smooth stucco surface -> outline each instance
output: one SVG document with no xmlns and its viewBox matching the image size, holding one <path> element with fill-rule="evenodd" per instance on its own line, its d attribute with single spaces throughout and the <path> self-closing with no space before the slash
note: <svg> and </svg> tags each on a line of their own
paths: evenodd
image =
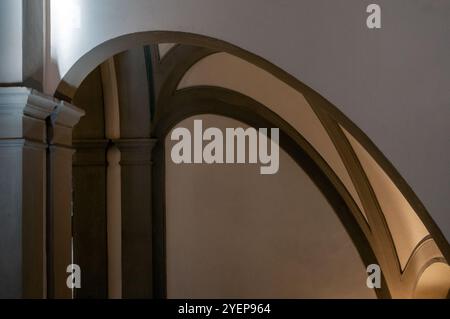
<svg viewBox="0 0 450 319">
<path fill-rule="evenodd" d="M 248 165 L 242 164 L 238 165 L 216 164 L 212 165 L 174 164 L 170 157 L 172 142 L 169 137 L 166 141 L 166 190 L 167 288 L 169 298 L 355 298 L 375 298 L 373 291 L 367 288 L 365 268 L 350 238 L 328 202 L 306 174 L 286 152 L 280 150 L 280 171 L 274 175 L 259 175 L 259 164 Z M 203 128 L 216 127 L 220 129 L 248 126 L 231 119 L 213 115 L 203 115 L 194 118 L 203 120 Z M 193 130 L 193 117 L 176 125 Z"/>
</svg>

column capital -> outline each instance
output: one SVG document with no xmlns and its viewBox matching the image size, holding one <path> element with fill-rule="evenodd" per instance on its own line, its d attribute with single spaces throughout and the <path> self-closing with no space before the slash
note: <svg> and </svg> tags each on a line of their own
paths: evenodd
<svg viewBox="0 0 450 319">
<path fill-rule="evenodd" d="M 45 120 L 50 117 L 53 128 L 53 134 L 49 138 L 51 144 L 59 144 L 67 146 L 71 145 L 72 131 L 73 127 L 78 123 L 81 117 L 85 115 L 84 111 L 71 104 L 46 95 L 35 90 L 25 87 L 6 87 L 0 89 L 0 139 L 17 139 L 22 138 L 32 140 L 43 143 L 47 141 Z"/>
<path fill-rule="evenodd" d="M 103 149 L 103 150 L 107 148 L 110 141 L 107 139 L 75 139 L 77 140 L 73 140 L 73 144 L 74 148 L 82 150 L 85 149 Z"/>
<path fill-rule="evenodd" d="M 125 152 L 127 150 L 131 150 L 145 148 L 150 148 L 150 150 L 152 150 L 157 141 L 157 139 L 147 138 L 138 138 L 134 139 L 117 139 L 113 140 L 113 142 L 122 152 L 122 148 Z"/>
<path fill-rule="evenodd" d="M 51 115 L 52 124 L 61 126 L 66 127 L 72 129 L 80 120 L 85 114 L 85 111 L 75 106 L 64 101 L 59 101 L 59 102 L 54 110 Z"/>
<path fill-rule="evenodd" d="M 45 119 L 51 115 L 57 107 L 59 102 L 56 98 L 49 97 L 35 90 L 24 87 L 8 87 L 4 88 L 0 88 L 0 138 L 5 139 L 12 139 L 23 138 L 33 140 L 40 142 L 45 142 L 46 138 Z"/>
<path fill-rule="evenodd" d="M 51 145 L 68 146 L 70 147 L 72 144 L 72 135 L 73 127 L 80 121 L 81 117 L 85 115 L 85 112 L 81 109 L 71 104 L 67 103 L 63 101 L 60 101 L 52 113 L 50 117 L 51 123 L 51 127 L 49 131 L 49 135 L 48 140 Z"/>
<path fill-rule="evenodd" d="M 73 140 L 73 147 L 76 151 L 74 159 L 74 166 L 106 166 L 106 150 L 109 144 L 109 140 L 105 139 L 83 139 L 79 140 Z"/>
<path fill-rule="evenodd" d="M 50 115 L 54 110 L 59 102 L 57 99 L 45 95 L 33 89 L 22 87 L 5 87 L 0 89 L 0 110 L 2 113 L 9 112 L 14 113 L 14 112 L 30 116 L 39 119 L 44 119 Z"/>
<path fill-rule="evenodd" d="M 145 139 L 123 139 L 113 140 L 114 144 L 116 145 L 119 150 L 121 154 L 121 158 L 120 165 L 151 165 L 152 151 L 157 141 L 156 139 Z"/>
</svg>

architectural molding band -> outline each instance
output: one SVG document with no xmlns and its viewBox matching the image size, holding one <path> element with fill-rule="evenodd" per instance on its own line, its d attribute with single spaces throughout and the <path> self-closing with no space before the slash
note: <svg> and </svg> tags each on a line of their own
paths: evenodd
<svg viewBox="0 0 450 319">
<path fill-rule="evenodd" d="M 147 165 L 152 165 L 152 150 L 156 143 L 157 139 L 119 139 L 117 140 L 113 140 L 113 144 L 117 146 L 121 153 L 120 166 Z"/>
<path fill-rule="evenodd" d="M 24 139 L 1 139 L 0 142 L 0 148 L 10 148 L 21 147 L 25 147 L 33 149 L 38 149 L 43 150 L 47 149 L 48 145 L 40 142 L 37 142 Z"/>
<path fill-rule="evenodd" d="M 74 167 L 85 166 L 100 166 L 104 167 L 106 164 L 106 153 L 107 149 L 110 144 L 110 141 L 106 139 L 85 139 L 81 140 L 73 140 L 73 147 L 76 151 L 73 162 Z"/>
<path fill-rule="evenodd" d="M 58 101 L 52 98 L 49 98 L 34 90 L 22 87 L 9 87 L 7 88 L 0 88 L 0 139 L 25 139 L 29 141 L 33 141 L 43 143 L 47 143 L 47 138 L 46 125 L 45 121 L 57 107 Z"/>
</svg>

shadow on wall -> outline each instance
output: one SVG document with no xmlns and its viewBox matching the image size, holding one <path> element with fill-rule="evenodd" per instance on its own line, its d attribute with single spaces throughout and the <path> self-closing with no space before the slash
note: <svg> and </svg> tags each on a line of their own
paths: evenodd
<svg viewBox="0 0 450 319">
<path fill-rule="evenodd" d="M 349 236 L 326 199 L 307 175 L 284 150 L 280 150 L 280 171 L 274 175 L 260 175 L 259 164 L 238 164 L 234 165 L 218 164 L 205 165 L 187 164 L 174 164 L 171 159 L 170 152 L 175 142 L 170 140 L 170 133 L 166 141 L 166 190 L 167 294 L 168 298 L 376 298 L 373 290 L 367 288 L 365 267 Z M 249 126 L 230 118 L 214 115 L 203 115 L 194 117 L 203 120 L 204 128 L 213 127 L 221 129 Z M 189 118 L 176 125 L 187 128 L 192 132 L 194 118 Z"/>
</svg>

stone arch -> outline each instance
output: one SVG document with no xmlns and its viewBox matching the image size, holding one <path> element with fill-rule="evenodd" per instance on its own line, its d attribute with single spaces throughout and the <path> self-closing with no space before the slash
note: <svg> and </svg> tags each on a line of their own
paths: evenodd
<svg viewBox="0 0 450 319">
<path fill-rule="evenodd" d="M 352 182 L 359 184 L 358 191 L 364 199 L 369 210 L 378 211 L 379 220 L 377 228 L 383 229 L 387 235 L 381 237 L 385 244 L 377 244 L 391 246 L 388 250 L 390 255 L 385 261 L 393 271 L 393 276 L 399 277 L 407 269 L 400 265 L 390 230 L 373 188 L 360 164 L 361 160 L 351 144 L 351 138 L 355 139 L 371 157 L 406 200 L 431 234 L 433 241 L 437 244 L 439 253 L 448 261 L 449 255 L 449 244 L 422 204 L 409 186 L 386 158 L 363 132 L 337 108 L 315 91 L 276 66 L 256 55 L 223 41 L 193 34 L 178 32 L 164 32 L 156 31 L 137 33 L 124 36 L 108 41 L 88 53 L 79 60 L 66 75 L 58 87 L 55 96 L 70 101 L 78 83 L 82 80 L 84 73 L 88 71 L 109 56 L 124 50 L 133 45 L 139 45 L 151 43 L 168 42 L 205 47 L 209 50 L 203 55 L 209 55 L 215 52 L 224 52 L 254 65 L 275 77 L 282 82 L 304 95 L 320 119 L 334 143 L 345 163 L 347 170 L 352 173 Z M 173 92 L 173 87 L 169 86 L 165 93 L 168 98 Z M 179 70 L 178 76 L 184 74 L 189 63 Z M 192 59 L 190 63 L 194 64 L 199 60 L 200 54 L 196 59 Z M 178 81 L 171 80 L 172 85 Z"/>
<path fill-rule="evenodd" d="M 153 249 L 156 263 L 154 264 L 155 296 L 166 297 L 165 234 L 165 180 L 164 147 L 165 137 L 176 124 L 189 117 L 202 114 L 212 114 L 226 116 L 243 122 L 253 127 L 280 127 L 280 145 L 310 177 L 333 208 L 353 242 L 361 258 L 366 266 L 373 263 L 379 263 L 364 233 L 355 218 L 356 206 L 338 179 L 320 156 L 298 132 L 285 121 L 265 106 L 246 96 L 226 89 L 210 87 L 196 87 L 182 90 L 174 94 L 164 114 L 153 130 L 153 134 L 159 141 L 155 147 L 153 157 L 154 164 L 153 171 L 153 189 L 154 242 Z M 383 276 L 382 289 L 377 289 L 376 293 L 379 298 L 389 298 L 390 294 L 388 286 Z"/>
</svg>

